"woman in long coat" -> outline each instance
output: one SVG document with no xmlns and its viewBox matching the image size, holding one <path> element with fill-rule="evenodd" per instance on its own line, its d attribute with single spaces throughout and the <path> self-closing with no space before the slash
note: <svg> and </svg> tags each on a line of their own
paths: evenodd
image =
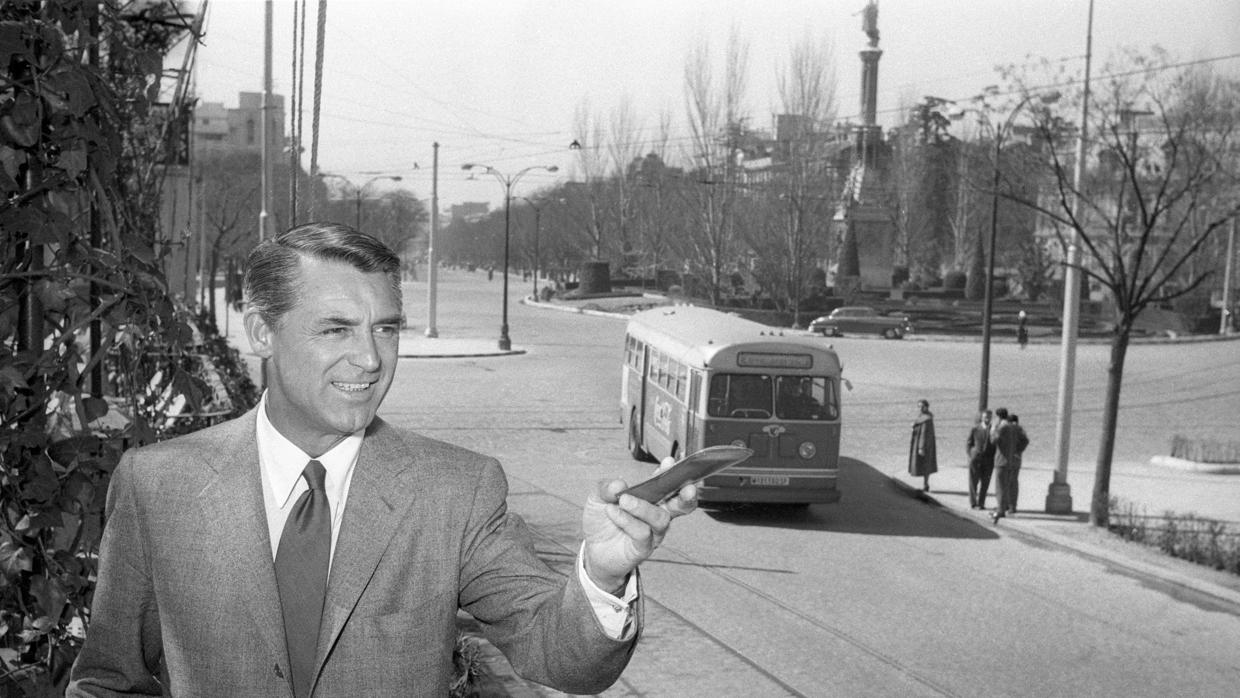
<svg viewBox="0 0 1240 698">
<path fill-rule="evenodd" d="M 910 475 L 915 477 L 920 476 L 924 478 L 923 483 L 923 491 L 929 491 L 929 476 L 937 471 L 936 441 L 932 414 L 929 409 L 929 402 L 923 399 L 918 402 L 920 412 L 913 424 L 909 453 L 908 471 Z"/>
</svg>

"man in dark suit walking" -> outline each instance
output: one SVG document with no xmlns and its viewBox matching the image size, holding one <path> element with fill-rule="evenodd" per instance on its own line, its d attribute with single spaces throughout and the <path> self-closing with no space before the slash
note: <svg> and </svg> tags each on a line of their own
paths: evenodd
<svg viewBox="0 0 1240 698">
<path fill-rule="evenodd" d="M 689 484 L 662 507 L 620 493 L 625 483 L 612 480 L 589 498 L 582 518 L 586 533 L 574 574 L 562 579 L 538 560 L 523 522 L 506 511 L 507 480 L 496 460 L 392 426 L 375 416 L 395 373 L 401 312 L 399 259 L 381 243 L 344 225 L 309 223 L 260 244 L 252 253 L 246 279 L 245 330 L 255 353 L 267 361 L 267 388 L 258 407 L 237 420 L 125 454 L 112 478 L 87 641 L 73 669 L 68 697 L 131 694 L 193 696 L 442 696 L 449 684 L 458 608 L 472 614 L 521 675 L 567 692 L 596 693 L 616 680 L 634 648 L 641 620 L 636 568 L 661 542 L 672 518 L 694 510 L 697 490 Z"/>
<path fill-rule="evenodd" d="M 995 445 L 991 437 L 991 423 L 992 413 L 988 410 L 984 410 L 979 413 L 977 422 L 970 431 L 966 444 L 966 451 L 968 456 L 969 497 L 971 509 L 984 509 L 986 498 L 994 468 Z"/>
<path fill-rule="evenodd" d="M 996 479 L 996 492 L 997 506 L 991 516 L 993 522 L 997 523 L 999 519 L 1016 514 L 1018 494 L 1018 480 L 1022 454 L 1029 444 L 1028 438 L 1015 415 L 1010 415 L 1006 408 L 1000 408 L 994 413 L 1001 419 L 992 434 L 995 444 L 994 462 Z"/>
</svg>

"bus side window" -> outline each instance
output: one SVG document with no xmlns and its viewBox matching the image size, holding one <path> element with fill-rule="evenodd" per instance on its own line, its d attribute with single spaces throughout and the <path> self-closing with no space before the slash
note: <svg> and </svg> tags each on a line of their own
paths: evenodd
<svg viewBox="0 0 1240 698">
<path fill-rule="evenodd" d="M 820 378 L 815 380 L 815 387 L 814 385 L 815 396 L 824 407 L 825 414 L 824 418 L 828 420 L 835 420 L 839 418 L 839 406 L 834 382 L 829 378 Z"/>
<path fill-rule="evenodd" d="M 726 401 L 728 377 L 725 375 L 715 375 L 711 377 L 708 396 L 708 405 L 707 412 L 709 416 L 718 417 L 727 416 L 726 405 Z"/>
</svg>

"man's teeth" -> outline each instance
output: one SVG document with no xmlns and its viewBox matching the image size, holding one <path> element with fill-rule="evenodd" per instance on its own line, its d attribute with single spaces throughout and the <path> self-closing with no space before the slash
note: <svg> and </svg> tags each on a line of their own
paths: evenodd
<svg viewBox="0 0 1240 698">
<path fill-rule="evenodd" d="M 346 391 L 362 391 L 369 387 L 369 383 L 352 383 L 334 382 L 334 385 L 339 388 Z"/>
</svg>

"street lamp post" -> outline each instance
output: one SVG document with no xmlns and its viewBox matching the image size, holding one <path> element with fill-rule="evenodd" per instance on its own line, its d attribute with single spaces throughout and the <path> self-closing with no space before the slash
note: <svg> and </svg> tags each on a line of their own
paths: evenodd
<svg viewBox="0 0 1240 698">
<path fill-rule="evenodd" d="M 398 175 L 381 175 L 370 178 L 359 187 L 345 176 L 331 173 L 320 173 L 318 176 L 322 179 L 333 178 L 342 180 L 348 188 L 352 189 L 355 202 L 355 228 L 360 231 L 362 219 L 362 205 L 366 189 L 376 181 L 389 180 L 398 182 L 402 181 L 402 177 Z"/>
<path fill-rule="evenodd" d="M 991 199 L 991 213 L 987 267 L 985 280 L 983 307 L 982 348 L 979 394 L 979 412 L 988 408 L 988 402 L 991 344 L 992 335 L 993 293 L 996 254 L 998 211 L 998 191 L 1001 178 L 1000 161 L 1004 139 L 1011 133 L 1015 117 L 1037 96 L 1045 105 L 1059 100 L 1060 93 L 1053 91 L 1040 95 L 1028 94 L 1011 112 L 1000 128 L 995 130 L 994 137 L 995 141 Z"/>
<path fill-rule="evenodd" d="M 498 170 L 488 165 L 472 163 L 462 164 L 462 170 L 469 171 L 477 168 L 494 177 L 503 187 L 505 199 L 504 243 L 502 320 L 500 336 L 498 346 L 501 351 L 507 351 L 511 349 L 511 341 L 509 336 L 508 313 L 508 277 L 510 242 L 510 215 L 511 193 L 513 188 L 524 175 L 533 170 L 543 170 L 554 173 L 559 169 L 554 165 L 539 165 L 527 167 L 510 176 L 506 176 Z"/>
<path fill-rule="evenodd" d="M 1067 477 L 1070 455 L 1071 422 L 1075 379 L 1076 350 L 1079 328 L 1081 281 L 1081 263 L 1080 232 L 1084 175 L 1091 82 L 1093 9 L 1094 1 L 1090 0 L 1088 7 L 1084 77 L 1082 89 L 1081 114 L 1075 152 L 1070 215 L 1073 223 L 1065 252 L 1063 306 L 1059 378 L 1057 394 L 1055 439 L 1056 467 L 1045 500 L 1045 512 L 1052 514 L 1072 514 L 1071 490 Z"/>
</svg>

